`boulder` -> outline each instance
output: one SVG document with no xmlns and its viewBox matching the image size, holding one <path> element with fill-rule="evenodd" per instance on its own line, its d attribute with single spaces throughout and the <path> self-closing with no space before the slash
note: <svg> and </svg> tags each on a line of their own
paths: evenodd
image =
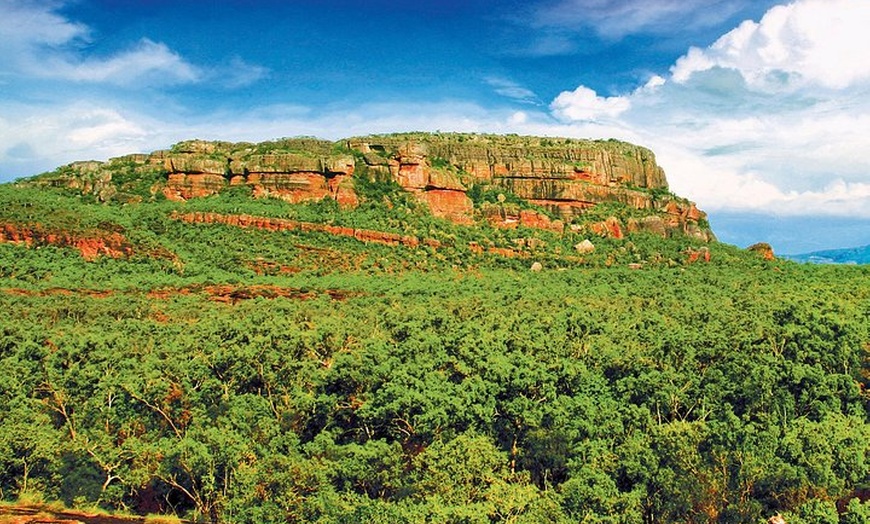
<svg viewBox="0 0 870 524">
<path fill-rule="evenodd" d="M 581 242 L 575 245 L 574 247 L 578 254 L 584 255 L 593 253 L 595 251 L 595 247 L 593 243 L 588 239 L 586 239 Z"/>
<path fill-rule="evenodd" d="M 611 217 L 604 221 L 595 223 L 594 223 L 589 226 L 591 231 L 595 234 L 602 237 L 609 238 L 620 239 L 624 238 L 624 233 L 623 233 L 620 221 L 615 217 Z"/>
<path fill-rule="evenodd" d="M 668 235 L 668 229 L 663 218 L 657 215 L 652 215 L 650 216 L 644 217 L 640 220 L 639 225 L 640 230 L 644 231 L 666 238 Z"/>
</svg>

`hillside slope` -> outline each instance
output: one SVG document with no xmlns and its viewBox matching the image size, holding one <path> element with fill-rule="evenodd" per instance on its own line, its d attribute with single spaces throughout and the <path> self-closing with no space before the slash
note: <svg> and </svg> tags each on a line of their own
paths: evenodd
<svg viewBox="0 0 870 524">
<path fill-rule="evenodd" d="M 870 370 L 870 267 L 814 266 L 776 259 L 767 245 L 750 251 L 712 241 L 700 211 L 665 190 L 663 176 L 646 150 L 615 142 L 591 142 L 492 136 L 415 134 L 331 142 L 299 138 L 256 145 L 185 142 L 169 151 L 74 165 L 0 188 L 0 427 L 0 499 L 60 501 L 71 507 L 172 515 L 209 523 L 611 523 L 759 522 L 781 512 L 788 522 L 862 522 L 870 512 Z"/>
</svg>

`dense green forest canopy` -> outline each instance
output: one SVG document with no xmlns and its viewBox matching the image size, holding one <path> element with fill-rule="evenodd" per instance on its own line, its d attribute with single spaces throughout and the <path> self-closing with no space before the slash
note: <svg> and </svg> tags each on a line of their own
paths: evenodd
<svg viewBox="0 0 870 524">
<path fill-rule="evenodd" d="M 274 200 L 251 200 L 243 189 L 182 203 L 164 201 L 100 204 L 61 189 L 0 186 L 0 219 L 19 240 L 0 245 L 0 471 L 1 498 L 60 500 L 71 506 L 170 514 L 216 522 L 609 522 L 613 523 L 760 522 L 779 512 L 791 523 L 868 523 L 870 478 L 867 386 L 870 345 L 870 268 L 810 266 L 762 258 L 727 245 L 634 233 L 623 239 L 592 238 L 596 250 L 580 256 L 574 248 L 586 235 L 457 225 L 433 218 L 389 183 L 361 187 L 361 207 L 343 212 L 331 201 L 294 205 Z M 415 247 L 383 245 L 304 229 L 277 231 L 178 221 L 173 214 L 193 212 L 251 215 L 375 230 L 438 240 Z M 115 239 L 123 256 L 86 259 L 74 248 L 78 239 Z M 514 247 L 523 244 L 523 256 L 505 256 L 473 246 Z M 708 248 L 711 261 L 689 263 L 687 251 Z"/>
</svg>

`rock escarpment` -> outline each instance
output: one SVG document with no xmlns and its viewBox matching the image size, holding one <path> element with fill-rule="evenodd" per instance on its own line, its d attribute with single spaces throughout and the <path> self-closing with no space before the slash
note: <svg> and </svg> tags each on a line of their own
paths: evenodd
<svg viewBox="0 0 870 524">
<path fill-rule="evenodd" d="M 293 139 L 259 145 L 196 141 L 181 142 L 170 150 L 154 152 L 147 161 L 162 166 L 168 175 L 166 183 L 160 190 L 170 200 L 183 200 L 215 194 L 231 186 L 249 186 L 254 197 L 274 197 L 293 203 L 331 198 L 348 207 L 357 206 L 358 200 L 349 180 L 354 170 L 354 157 L 348 154 L 335 153 L 332 142 L 311 139 Z"/>
<path fill-rule="evenodd" d="M 248 188 L 254 198 L 270 197 L 296 203 L 332 198 L 343 208 L 355 208 L 361 201 L 354 183 L 359 179 L 393 182 L 428 206 L 434 216 L 467 225 L 481 218 L 498 227 L 527 227 L 558 231 L 581 224 L 591 234 L 620 238 L 627 233 L 645 231 L 664 236 L 682 235 L 705 241 L 714 240 L 704 214 L 692 202 L 669 193 L 665 175 L 649 149 L 622 142 L 472 134 L 411 133 L 353 138 L 333 142 L 311 138 L 284 139 L 256 144 L 193 140 L 177 144 L 169 150 L 125 156 L 105 162 L 78 162 L 33 180 L 39 183 L 75 188 L 100 200 L 119 199 L 133 200 L 161 195 L 179 201 L 212 195 L 236 187 Z M 601 216 L 602 210 L 615 209 L 612 216 Z M 500 201 L 484 198 L 498 193 Z M 512 196 L 511 202 L 504 203 L 504 194 Z"/>
<path fill-rule="evenodd" d="M 350 148 L 386 152 L 394 157 L 401 173 L 406 166 L 414 166 L 416 172 L 422 171 L 418 166 L 425 164 L 453 167 L 457 171 L 468 175 L 471 182 L 490 182 L 534 203 L 555 208 L 566 215 L 605 201 L 618 201 L 639 209 L 653 208 L 648 191 L 668 188 L 664 173 L 656 163 L 653 153 L 647 149 L 622 142 L 487 135 L 445 135 L 435 134 L 416 139 L 407 135 L 393 135 L 382 137 L 366 137 L 348 140 Z"/>
</svg>

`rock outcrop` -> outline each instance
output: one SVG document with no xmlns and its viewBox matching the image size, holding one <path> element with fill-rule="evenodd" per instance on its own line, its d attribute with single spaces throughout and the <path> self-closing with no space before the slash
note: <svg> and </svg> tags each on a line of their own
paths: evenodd
<svg viewBox="0 0 870 524">
<path fill-rule="evenodd" d="M 584 226 L 589 234 L 619 238 L 641 230 L 662 236 L 680 235 L 703 241 L 715 240 L 703 213 L 690 201 L 668 193 L 666 177 L 649 149 L 621 142 L 471 134 L 412 133 L 352 138 L 333 142 L 311 138 L 293 138 L 255 144 L 193 140 L 177 144 L 169 150 L 121 157 L 106 162 L 78 162 L 34 179 L 35 182 L 73 188 L 102 200 L 124 197 L 133 201 L 130 179 L 151 177 L 144 199 L 159 194 L 176 201 L 209 196 L 234 188 L 246 187 L 254 198 L 276 198 L 295 203 L 334 198 L 342 208 L 354 208 L 359 202 L 355 179 L 393 181 L 429 208 L 434 216 L 466 225 L 481 217 L 497 227 L 524 227 L 562 232 L 566 223 L 588 223 L 587 215 L 602 205 L 620 206 L 641 212 L 595 220 Z M 511 194 L 525 204 L 517 206 L 493 205 L 471 199 L 482 190 Z"/>
<path fill-rule="evenodd" d="M 235 227 L 257 229 L 272 231 L 311 231 L 325 233 L 330 235 L 353 238 L 361 242 L 395 246 L 404 246 L 410 248 L 427 247 L 434 250 L 442 247 L 442 242 L 436 239 L 372 230 L 276 218 L 248 215 L 237 215 L 206 212 L 176 213 L 171 214 L 171 219 L 193 224 L 221 224 Z M 468 243 L 467 247 L 473 253 L 479 255 L 490 254 L 506 258 L 526 258 L 543 243 L 538 238 L 518 239 L 517 249 L 492 246 L 483 246 L 474 241 Z M 451 243 L 451 247 L 457 247 Z"/>
<path fill-rule="evenodd" d="M 776 259 L 774 251 L 771 245 L 767 243 L 763 242 L 759 242 L 748 247 L 746 249 L 751 252 L 755 253 L 763 259 L 766 260 L 771 261 Z"/>
<path fill-rule="evenodd" d="M 160 163 L 167 174 L 167 180 L 161 192 L 170 200 L 184 200 L 216 194 L 231 186 L 249 186 L 255 198 L 268 197 L 281 199 L 293 203 L 320 200 L 329 196 L 348 208 L 357 205 L 358 200 L 348 179 L 353 175 L 354 159 L 351 155 L 332 152 L 332 142 L 309 139 L 295 139 L 257 145 L 220 143 L 198 141 L 182 142 L 169 151 L 159 151 L 144 160 L 149 164 Z"/>
<path fill-rule="evenodd" d="M 650 190 L 667 189 L 664 171 L 656 164 L 654 154 L 647 149 L 618 141 L 600 141 L 491 135 L 416 134 L 348 139 L 348 147 L 368 152 L 397 152 L 400 164 L 407 160 L 419 167 L 425 159 L 432 165 L 447 166 L 464 175 L 470 183 L 491 183 L 535 204 L 550 208 L 568 218 L 601 202 L 620 202 L 638 209 L 651 209 L 655 207 Z"/>
<path fill-rule="evenodd" d="M 80 234 L 64 231 L 55 231 L 47 230 L 38 224 L 27 225 L 23 224 L 3 223 L 0 227 L 0 243 L 11 243 L 34 247 L 49 245 L 59 247 L 69 247 L 77 250 L 85 260 L 91 261 L 103 256 L 114 258 L 128 258 L 133 255 L 133 247 L 122 234 L 116 232 L 96 231 Z"/>
<path fill-rule="evenodd" d="M 195 212 L 191 213 L 174 213 L 170 218 L 189 223 L 212 224 L 221 224 L 244 228 L 260 229 L 271 231 L 315 231 L 337 236 L 351 237 L 360 241 L 395 246 L 402 245 L 414 248 L 422 244 L 432 247 L 440 247 L 440 242 L 434 239 L 420 239 L 416 236 L 347 227 L 296 221 L 295 220 L 245 215 L 233 215 L 205 212 Z"/>
<path fill-rule="evenodd" d="M 427 141 L 407 140 L 388 141 L 360 139 L 353 139 L 346 142 L 348 149 L 360 153 L 360 160 L 364 170 L 379 178 L 392 178 L 404 189 L 415 194 L 419 200 L 427 205 L 434 216 L 447 219 L 460 224 L 470 224 L 473 220 L 473 203 L 467 195 L 467 188 L 456 171 L 444 165 L 438 165 L 437 158 L 430 155 Z"/>
</svg>

